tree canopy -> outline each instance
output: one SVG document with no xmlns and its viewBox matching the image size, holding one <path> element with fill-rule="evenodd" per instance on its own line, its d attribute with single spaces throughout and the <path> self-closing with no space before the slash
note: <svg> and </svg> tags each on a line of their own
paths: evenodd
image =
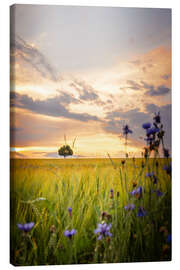
<svg viewBox="0 0 180 270">
<path fill-rule="evenodd" d="M 60 156 L 64 156 L 64 158 L 67 156 L 72 156 L 73 155 L 73 151 L 69 145 L 63 145 L 63 146 L 59 148 L 58 153 Z"/>
</svg>

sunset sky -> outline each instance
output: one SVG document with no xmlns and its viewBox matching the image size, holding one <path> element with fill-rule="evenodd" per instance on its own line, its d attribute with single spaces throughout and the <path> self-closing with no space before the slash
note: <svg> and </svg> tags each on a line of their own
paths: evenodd
<svg viewBox="0 0 180 270">
<path fill-rule="evenodd" d="M 158 9 L 107 7 L 90 7 L 23 5 L 14 5 L 11 9 L 11 122 L 10 130 L 11 134 L 11 157 L 22 158 L 58 158 L 57 152 L 59 147 L 64 145 L 64 135 L 71 146 L 75 137 L 76 139 L 74 155 L 78 157 L 107 157 L 107 152 L 113 157 L 124 157 L 124 139 L 122 135 L 122 128 L 124 124 L 128 124 L 133 132 L 128 139 L 128 152 L 137 157 L 140 155 L 145 142 L 143 137 L 145 133 L 141 126 L 145 122 L 152 122 L 154 113 L 160 111 L 165 129 L 165 146 L 171 150 L 171 9 Z"/>
</svg>

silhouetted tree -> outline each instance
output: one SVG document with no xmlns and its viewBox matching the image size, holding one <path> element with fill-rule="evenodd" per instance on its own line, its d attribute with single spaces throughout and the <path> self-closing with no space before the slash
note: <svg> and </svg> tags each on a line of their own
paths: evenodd
<svg viewBox="0 0 180 270">
<path fill-rule="evenodd" d="M 58 153 L 60 156 L 64 156 L 64 158 L 67 156 L 72 156 L 73 155 L 73 151 L 69 145 L 63 145 L 63 146 L 59 148 Z"/>
</svg>

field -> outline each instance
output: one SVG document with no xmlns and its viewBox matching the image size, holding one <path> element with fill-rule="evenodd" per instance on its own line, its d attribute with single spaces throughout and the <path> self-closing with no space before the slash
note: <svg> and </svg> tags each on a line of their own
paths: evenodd
<svg viewBox="0 0 180 270">
<path fill-rule="evenodd" d="M 125 164 L 119 159 L 106 159 L 92 159 L 26 160 L 11 160 L 11 263 L 15 265 L 38 265 L 92 263 L 106 263 L 171 260 L 171 177 L 169 171 L 162 168 L 169 165 L 171 159 L 126 159 Z M 35 222 L 34 228 L 28 232 L 24 232 L 18 228 L 17 224 L 23 224 L 28 222 Z M 94 230 L 101 224 L 108 224 L 107 233 Z M 75 234 L 69 237 L 63 233 L 73 229 L 77 230 Z M 153 170 L 154 174 L 145 175 Z"/>
</svg>

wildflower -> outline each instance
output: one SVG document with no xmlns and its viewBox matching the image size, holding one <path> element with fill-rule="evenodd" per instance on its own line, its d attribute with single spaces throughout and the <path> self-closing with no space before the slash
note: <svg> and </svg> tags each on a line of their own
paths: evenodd
<svg viewBox="0 0 180 270">
<path fill-rule="evenodd" d="M 112 188 L 110 191 L 111 195 L 110 196 L 111 200 L 114 196 L 114 192 Z"/>
<path fill-rule="evenodd" d="M 170 156 L 169 151 L 169 150 L 164 148 L 163 150 L 164 154 L 164 157 L 168 158 Z"/>
<path fill-rule="evenodd" d="M 142 207 L 139 207 L 137 215 L 138 217 L 142 217 L 146 216 L 147 212 L 145 211 L 144 207 L 140 206 Z"/>
<path fill-rule="evenodd" d="M 129 204 L 128 206 L 124 206 L 124 209 L 128 211 L 133 210 L 134 210 L 136 206 L 133 204 Z"/>
<path fill-rule="evenodd" d="M 159 132 L 160 131 L 159 128 L 155 127 L 151 127 L 153 128 L 148 129 L 146 135 L 147 133 L 147 136 L 153 135 Z"/>
<path fill-rule="evenodd" d="M 67 238 L 72 239 L 72 236 L 76 234 L 76 230 L 74 229 L 70 230 L 72 231 L 66 230 L 65 230 L 64 234 Z"/>
<path fill-rule="evenodd" d="M 157 113 L 159 114 L 155 114 L 154 118 L 153 118 L 158 125 L 161 121 L 160 112 Z"/>
<path fill-rule="evenodd" d="M 72 208 L 70 207 L 68 208 L 69 216 L 72 217 Z"/>
<path fill-rule="evenodd" d="M 154 174 L 153 177 L 153 184 L 157 184 L 157 178 Z"/>
<path fill-rule="evenodd" d="M 132 130 L 130 130 L 128 125 L 125 125 L 123 128 L 123 133 L 124 135 L 128 135 L 128 133 L 132 133 Z"/>
<path fill-rule="evenodd" d="M 172 240 L 172 235 L 170 234 L 169 233 L 167 237 L 167 241 L 169 244 Z"/>
<path fill-rule="evenodd" d="M 139 187 L 136 189 L 135 189 L 131 192 L 129 193 L 133 196 L 137 196 L 135 197 L 140 198 L 142 197 L 142 187 L 141 186 Z"/>
<path fill-rule="evenodd" d="M 20 230 L 26 232 L 24 233 L 31 231 L 35 224 L 34 222 L 29 222 L 31 223 L 25 223 L 24 225 L 20 224 L 17 224 L 17 226 Z"/>
<path fill-rule="evenodd" d="M 112 233 L 109 232 L 110 228 L 111 230 L 112 224 L 111 222 L 109 225 L 105 223 L 101 224 L 98 224 L 98 228 L 94 230 L 94 233 L 97 234 L 99 233 L 99 235 L 97 239 L 97 240 L 101 240 L 103 236 L 104 237 L 107 236 L 112 237 Z"/>
<path fill-rule="evenodd" d="M 156 194 L 158 198 L 159 197 L 163 195 L 163 192 L 159 191 L 161 190 L 156 190 Z"/>
<path fill-rule="evenodd" d="M 142 126 L 143 128 L 147 130 L 148 129 L 151 127 L 151 123 L 144 123 Z"/>
<path fill-rule="evenodd" d="M 153 177 L 154 176 L 154 172 L 148 172 L 147 174 L 146 172 L 146 177 Z"/>
<path fill-rule="evenodd" d="M 147 174 L 146 172 L 146 177 L 150 177 L 151 179 L 152 181 L 153 179 L 153 184 L 157 184 L 157 178 L 155 174 L 153 173 L 155 172 L 148 172 Z"/>
<path fill-rule="evenodd" d="M 165 165 L 163 168 L 163 170 L 165 170 L 168 175 L 172 175 L 171 174 L 172 169 L 171 164 L 168 166 Z"/>
</svg>

